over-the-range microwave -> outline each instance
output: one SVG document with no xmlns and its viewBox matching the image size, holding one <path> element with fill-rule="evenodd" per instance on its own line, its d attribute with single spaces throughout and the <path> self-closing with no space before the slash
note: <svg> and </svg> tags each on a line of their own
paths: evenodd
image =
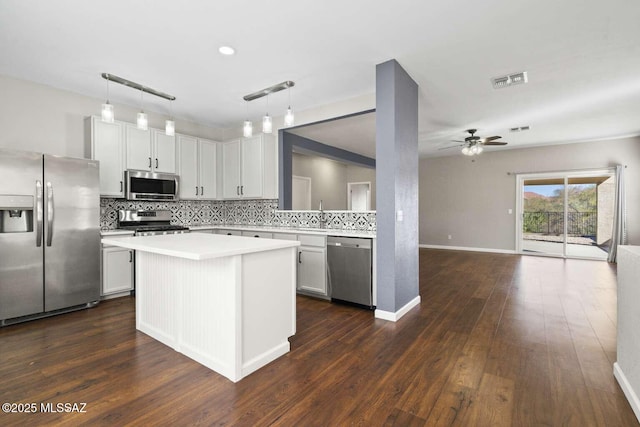
<svg viewBox="0 0 640 427">
<path fill-rule="evenodd" d="M 126 196 L 127 200 L 173 201 L 178 200 L 179 176 L 174 174 L 164 173 L 158 173 L 136 170 L 125 170 Z"/>
</svg>

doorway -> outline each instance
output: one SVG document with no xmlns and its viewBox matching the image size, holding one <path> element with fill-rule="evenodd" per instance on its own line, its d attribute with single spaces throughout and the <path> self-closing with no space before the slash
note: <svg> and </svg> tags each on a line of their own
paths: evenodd
<svg viewBox="0 0 640 427">
<path fill-rule="evenodd" d="M 310 177 L 296 176 L 292 176 L 292 210 L 311 210 L 311 181 L 312 181 Z"/>
<path fill-rule="evenodd" d="M 348 205 L 346 209 L 356 211 L 367 211 L 371 210 L 371 182 L 347 182 L 347 187 Z"/>
<path fill-rule="evenodd" d="M 612 235 L 614 203 L 615 197 L 615 177 L 611 170 L 595 170 L 586 172 L 518 175 L 517 249 L 519 253 L 562 257 L 606 260 Z"/>
</svg>

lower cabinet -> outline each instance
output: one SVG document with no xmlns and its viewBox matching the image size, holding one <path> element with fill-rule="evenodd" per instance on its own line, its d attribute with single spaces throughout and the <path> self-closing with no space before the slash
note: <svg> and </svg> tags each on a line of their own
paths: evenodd
<svg viewBox="0 0 640 427">
<path fill-rule="evenodd" d="M 266 238 L 270 239 L 273 238 L 273 233 L 266 232 L 248 231 L 242 231 L 242 236 L 248 237 L 261 238 Z"/>
<path fill-rule="evenodd" d="M 313 247 L 307 246 L 300 246 L 298 249 L 297 290 L 318 294 L 322 296 L 328 296 L 326 282 L 326 248 Z"/>
<path fill-rule="evenodd" d="M 272 238 L 287 240 L 298 240 L 302 245 L 298 247 L 297 260 L 297 289 L 299 293 L 328 299 L 330 296 L 327 285 L 326 250 L 326 236 L 303 234 L 274 233 Z"/>
<path fill-rule="evenodd" d="M 223 229 L 219 229 L 218 231 L 217 229 L 217 234 L 228 235 L 242 236 L 242 232 L 241 230 Z"/>
<path fill-rule="evenodd" d="M 101 259 L 102 283 L 101 296 L 107 296 L 134 290 L 134 251 L 129 249 L 111 246 L 103 246 Z"/>
</svg>

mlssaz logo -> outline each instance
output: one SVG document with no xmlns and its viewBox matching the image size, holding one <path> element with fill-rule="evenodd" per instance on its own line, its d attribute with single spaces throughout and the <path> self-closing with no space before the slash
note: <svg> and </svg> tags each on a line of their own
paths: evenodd
<svg viewBox="0 0 640 427">
<path fill-rule="evenodd" d="M 41 403 L 40 412 L 45 413 L 86 413 L 86 403 L 71 403 L 67 402 L 65 403 Z"/>
</svg>

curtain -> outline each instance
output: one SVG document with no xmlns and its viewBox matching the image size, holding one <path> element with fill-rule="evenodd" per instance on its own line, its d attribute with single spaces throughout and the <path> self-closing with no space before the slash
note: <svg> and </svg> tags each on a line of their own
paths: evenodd
<svg viewBox="0 0 640 427">
<path fill-rule="evenodd" d="M 617 250 L 619 245 L 624 245 L 627 243 L 626 226 L 626 200 L 625 193 L 624 170 L 625 166 L 617 164 L 615 174 L 616 182 L 615 201 L 612 238 L 608 258 L 608 262 L 615 263 L 617 258 Z"/>
</svg>

